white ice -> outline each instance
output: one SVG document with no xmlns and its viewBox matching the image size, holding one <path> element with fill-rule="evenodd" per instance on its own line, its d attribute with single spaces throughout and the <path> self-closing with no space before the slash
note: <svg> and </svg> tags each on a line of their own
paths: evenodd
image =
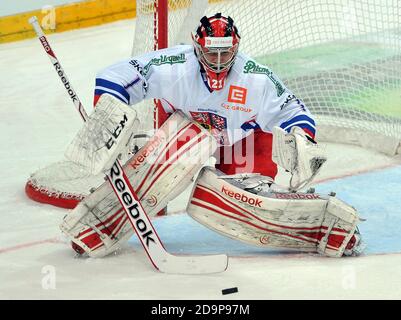
<svg viewBox="0 0 401 320">
<path fill-rule="evenodd" d="M 368 255 L 356 258 L 332 259 L 311 255 L 286 253 L 282 254 L 231 256 L 227 272 L 219 274 L 195 276 L 170 275 L 157 272 L 153 269 L 141 247 L 130 242 L 120 254 L 101 259 L 77 259 L 57 227 L 67 210 L 33 202 L 24 195 L 24 187 L 27 177 L 39 168 L 60 159 L 67 145 L 81 125 L 81 120 L 71 103 L 37 39 L 13 43 L 0 45 L 0 143 L 1 147 L 0 204 L 0 299 L 234 299 L 385 299 L 400 298 L 401 278 L 401 254 Z M 91 109 L 95 74 L 100 69 L 128 56 L 131 52 L 134 27 L 134 20 L 128 20 L 97 27 L 51 35 L 49 40 L 87 110 Z M 391 165 L 400 161 L 356 147 L 328 144 L 329 162 L 318 179 L 326 179 Z M 169 213 L 182 212 L 188 192 L 169 205 Z M 239 293 L 223 296 L 221 289 L 238 286 Z M 169 223 L 168 217 L 159 222 Z M 187 238 L 188 242 L 202 240 Z"/>
</svg>

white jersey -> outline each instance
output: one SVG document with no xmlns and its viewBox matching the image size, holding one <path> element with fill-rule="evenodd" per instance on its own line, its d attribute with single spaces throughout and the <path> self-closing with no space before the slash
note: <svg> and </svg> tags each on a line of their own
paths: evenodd
<svg viewBox="0 0 401 320">
<path fill-rule="evenodd" d="M 294 96 L 268 67 L 259 64 L 242 53 L 238 53 L 234 64 L 229 72 L 223 89 L 216 91 L 210 89 L 192 46 L 188 45 L 181 45 L 148 53 L 113 65 L 100 72 L 97 76 L 96 82 L 95 95 L 99 96 L 103 93 L 111 94 L 130 105 L 134 105 L 145 99 L 159 99 L 165 111 L 171 113 L 177 110 L 181 110 L 189 117 L 200 123 L 211 131 L 222 145 L 231 145 L 243 138 L 257 128 L 269 133 L 275 125 L 288 131 L 295 125 L 304 129 L 313 138 L 315 134 L 315 123 L 311 114 L 301 100 Z"/>
</svg>

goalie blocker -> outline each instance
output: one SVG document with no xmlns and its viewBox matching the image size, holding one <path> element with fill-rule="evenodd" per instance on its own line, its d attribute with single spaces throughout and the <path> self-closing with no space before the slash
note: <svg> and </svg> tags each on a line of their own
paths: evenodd
<svg viewBox="0 0 401 320">
<path fill-rule="evenodd" d="M 308 252 L 315 252 L 332 257 L 340 257 L 344 255 L 359 255 L 361 248 L 360 236 L 357 230 L 357 225 L 360 221 L 356 210 L 342 201 L 334 197 L 311 193 L 268 192 L 256 194 L 245 191 L 242 183 L 231 179 L 225 179 L 223 173 L 211 167 L 204 167 L 201 171 L 194 186 L 187 208 L 188 214 L 198 222 L 223 235 L 249 244 L 264 247 L 271 247 L 290 248 Z"/>
</svg>

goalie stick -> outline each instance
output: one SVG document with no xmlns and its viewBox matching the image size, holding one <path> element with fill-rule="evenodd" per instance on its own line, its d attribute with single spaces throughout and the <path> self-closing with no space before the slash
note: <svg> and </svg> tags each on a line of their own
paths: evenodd
<svg viewBox="0 0 401 320">
<path fill-rule="evenodd" d="M 176 256 L 167 252 L 162 243 L 146 212 L 143 208 L 130 182 L 124 172 L 123 168 L 117 158 L 109 172 L 105 174 L 112 188 L 120 202 L 132 226 L 154 267 L 160 271 L 165 273 L 188 274 L 198 274 L 222 272 L 226 270 L 228 265 L 228 258 L 226 254 L 214 255 L 192 256 Z M 41 28 L 36 17 L 29 18 L 29 22 L 33 27 L 42 45 L 51 61 L 71 99 L 84 122 L 88 120 L 88 116 L 76 93 L 73 89 L 62 67 Z"/>
</svg>

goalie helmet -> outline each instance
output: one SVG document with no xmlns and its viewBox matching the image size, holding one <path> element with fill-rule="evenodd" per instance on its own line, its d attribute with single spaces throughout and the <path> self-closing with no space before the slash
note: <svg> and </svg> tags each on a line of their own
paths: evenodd
<svg viewBox="0 0 401 320">
<path fill-rule="evenodd" d="M 196 31 L 192 36 L 196 54 L 199 61 L 206 73 L 206 76 L 209 87 L 214 90 L 221 90 L 223 87 L 229 71 L 235 60 L 238 50 L 240 39 L 237 27 L 235 26 L 232 18 L 222 16 L 220 12 L 209 18 L 205 16 L 200 20 L 200 24 Z"/>
</svg>

